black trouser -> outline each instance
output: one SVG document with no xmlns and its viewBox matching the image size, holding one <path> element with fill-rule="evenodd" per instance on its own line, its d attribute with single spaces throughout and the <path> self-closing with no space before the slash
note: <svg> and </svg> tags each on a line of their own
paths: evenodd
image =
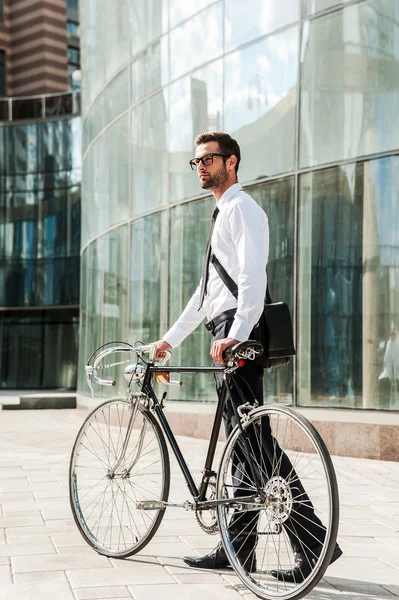
<svg viewBox="0 0 399 600">
<path fill-rule="evenodd" d="M 286 480 L 291 482 L 290 487 L 293 498 L 293 507 L 291 515 L 283 525 L 294 551 L 317 550 L 324 540 L 326 530 L 314 512 L 314 508 L 293 467 L 288 457 L 281 449 L 277 441 L 272 435 L 269 422 L 263 423 L 261 429 L 248 428 L 248 440 L 251 453 L 262 466 L 262 470 L 274 476 L 280 475 Z M 255 365 L 248 360 L 247 363 L 236 372 L 240 377 L 236 379 L 245 399 L 252 404 L 255 397 L 259 405 L 263 405 L 263 381 L 264 369 Z M 232 474 L 237 496 L 253 495 L 254 491 L 250 483 L 253 479 L 243 448 L 236 448 L 233 460 Z M 235 511 L 230 522 L 231 529 L 249 536 L 247 540 L 256 539 L 252 536 L 256 531 L 260 511 L 249 511 L 241 512 Z M 224 408 L 223 419 L 227 438 L 237 423 L 232 404 L 236 407 L 245 403 L 234 385 L 230 385 L 227 401 Z M 217 325 L 212 334 L 212 341 L 226 338 L 233 322 L 232 318 Z M 224 380 L 222 374 L 215 374 L 217 395 L 221 398 Z M 276 473 L 276 465 L 280 466 Z M 252 395 L 248 390 L 249 385 Z"/>
</svg>

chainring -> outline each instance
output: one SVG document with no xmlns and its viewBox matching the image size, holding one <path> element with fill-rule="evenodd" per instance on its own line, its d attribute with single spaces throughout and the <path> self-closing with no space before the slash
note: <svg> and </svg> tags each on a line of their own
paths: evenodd
<svg viewBox="0 0 399 600">
<path fill-rule="evenodd" d="M 199 526 L 203 531 L 209 535 L 214 535 L 219 532 L 219 528 L 217 518 L 217 512 L 216 508 L 212 509 L 201 509 L 195 508 L 195 515 L 197 522 Z M 212 500 L 216 499 L 216 478 L 210 478 L 208 485 L 208 489 L 210 493 L 207 499 Z"/>
</svg>

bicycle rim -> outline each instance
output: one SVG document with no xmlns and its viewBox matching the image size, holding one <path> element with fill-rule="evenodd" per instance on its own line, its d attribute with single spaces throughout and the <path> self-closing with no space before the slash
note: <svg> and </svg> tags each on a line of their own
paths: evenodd
<svg viewBox="0 0 399 600">
<path fill-rule="evenodd" d="M 138 406 L 123 462 L 114 474 L 112 472 L 121 454 L 133 405 L 129 399 L 115 398 L 100 405 L 87 417 L 76 438 L 70 461 L 70 502 L 74 518 L 79 530 L 88 543 L 100 553 L 112 557 L 126 557 L 139 551 L 150 541 L 158 528 L 164 515 L 164 509 L 147 511 L 136 508 L 137 503 L 145 500 L 164 501 L 168 499 L 170 480 L 169 458 L 163 434 L 153 416 L 142 405 Z"/>
<path fill-rule="evenodd" d="M 217 488 L 218 497 L 251 497 L 251 510 L 245 510 L 244 503 L 234 509 L 226 505 L 218 506 L 218 516 L 223 546 L 236 573 L 247 587 L 260 598 L 292 600 L 305 596 L 320 580 L 330 562 L 335 547 L 339 517 L 339 504 L 337 483 L 331 459 L 323 440 L 313 426 L 306 418 L 287 407 L 268 406 L 259 408 L 251 412 L 244 426 L 247 436 L 255 474 L 248 469 L 245 457 L 243 435 L 236 426 L 228 440 L 222 457 L 218 475 Z M 294 549 L 305 553 L 313 568 L 304 581 L 293 583 L 278 579 L 272 575 L 271 571 L 292 570 L 295 566 Z"/>
</svg>

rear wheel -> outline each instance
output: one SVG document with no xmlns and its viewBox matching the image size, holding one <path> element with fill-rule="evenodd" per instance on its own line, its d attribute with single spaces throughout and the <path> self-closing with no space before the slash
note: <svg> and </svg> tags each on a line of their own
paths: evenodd
<svg viewBox="0 0 399 600">
<path fill-rule="evenodd" d="M 107 556 L 123 558 L 139 552 L 154 536 L 164 516 L 164 509 L 144 510 L 137 508 L 137 503 L 144 501 L 167 501 L 170 483 L 170 469 L 168 453 L 164 437 L 153 415 L 141 404 L 134 410 L 135 402 L 118 397 L 101 404 L 87 417 L 78 434 L 73 448 L 70 463 L 70 502 L 74 518 L 79 530 L 88 543 L 98 552 Z M 132 415 L 134 420 L 123 461 L 116 469 Z"/>
<path fill-rule="evenodd" d="M 321 437 L 311 423 L 288 407 L 266 406 L 252 411 L 243 423 L 244 435 L 237 426 L 229 437 L 222 457 L 217 480 L 217 497 L 241 498 L 232 511 L 231 505 L 219 505 L 218 510 L 219 526 L 224 547 L 232 566 L 245 585 L 260 598 L 292 600 L 303 597 L 319 582 L 329 564 L 335 547 L 339 517 L 339 501 L 335 473 L 329 453 Z M 303 580 L 293 583 L 275 578 L 272 573 L 295 569 L 294 551 L 305 555 L 311 570 Z M 253 466 L 252 471 L 248 466 L 245 438 L 248 444 Z"/>
</svg>

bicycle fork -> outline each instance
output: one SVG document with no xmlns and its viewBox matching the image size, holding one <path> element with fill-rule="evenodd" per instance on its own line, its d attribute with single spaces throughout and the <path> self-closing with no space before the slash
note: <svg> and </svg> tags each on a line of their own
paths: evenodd
<svg viewBox="0 0 399 600">
<path fill-rule="evenodd" d="M 108 478 L 112 479 L 118 474 L 117 472 L 120 468 L 125 458 L 128 445 L 130 440 L 131 434 L 138 409 L 140 399 L 137 395 L 135 402 L 133 403 L 125 438 L 119 458 L 113 468 L 108 473 Z M 136 445 L 136 450 L 131 463 L 129 467 L 124 470 L 124 476 L 128 475 L 135 465 L 141 453 L 147 428 L 146 420 L 143 420 L 143 424 L 139 435 L 139 439 Z"/>
</svg>

